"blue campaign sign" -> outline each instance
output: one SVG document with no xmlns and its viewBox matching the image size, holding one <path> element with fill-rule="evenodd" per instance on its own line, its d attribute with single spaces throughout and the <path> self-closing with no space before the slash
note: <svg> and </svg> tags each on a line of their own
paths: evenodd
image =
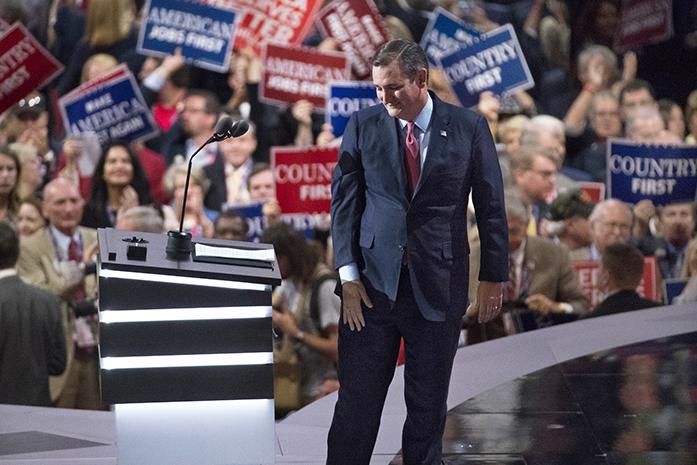
<svg viewBox="0 0 697 465">
<path fill-rule="evenodd" d="M 663 293 L 664 298 L 666 306 L 672 304 L 674 299 L 680 295 L 683 291 L 687 284 L 688 278 L 666 279 L 663 284 L 664 288 Z"/>
<path fill-rule="evenodd" d="M 228 72 L 230 53 L 234 37 L 236 12 L 232 9 L 189 0 L 148 0 L 144 8 L 143 20 L 140 31 L 137 51 L 142 54 L 160 56 L 173 54 L 176 48 L 181 48 L 183 56 L 198 67 L 220 72 Z"/>
<path fill-rule="evenodd" d="M 146 139 L 157 134 L 158 129 L 134 79 L 131 73 L 92 87 L 87 91 L 74 95 L 70 95 L 60 100 L 60 108 L 65 126 L 71 135 L 89 132 L 95 132 L 101 144 L 115 140 L 121 140 L 129 142 Z"/>
<path fill-rule="evenodd" d="M 463 46 L 471 46 L 480 40 L 481 33 L 471 25 L 462 21 L 462 20 L 441 7 L 437 7 L 434 11 L 432 16 L 423 34 L 420 45 L 426 54 L 430 65 L 439 67 L 441 58 L 446 54 L 453 53 Z"/>
<path fill-rule="evenodd" d="M 248 240 L 255 242 L 259 242 L 262 233 L 266 226 L 265 219 L 263 213 L 263 202 L 258 202 L 249 204 L 227 207 L 239 213 L 245 217 L 249 227 L 248 236 Z"/>
<path fill-rule="evenodd" d="M 364 81 L 350 81 L 346 82 L 331 82 L 329 88 L 325 115 L 326 122 L 332 126 L 333 134 L 337 137 L 341 137 L 351 114 L 358 110 L 380 103 L 377 97 L 374 85 L 370 82 Z"/>
<path fill-rule="evenodd" d="M 468 107 L 476 105 L 480 94 L 486 91 L 490 91 L 497 95 L 502 95 L 516 90 L 527 89 L 534 86 L 534 82 L 514 31 L 512 25 L 508 24 L 481 36 L 479 42 L 466 46 L 462 46 L 452 53 L 444 54 L 440 60 L 440 64 L 463 106 Z"/>
<path fill-rule="evenodd" d="M 697 147 L 684 145 L 660 145 L 638 144 L 617 140 L 610 140 L 608 145 L 607 160 L 607 172 L 608 196 L 630 203 L 635 203 L 644 199 L 649 199 L 656 205 L 663 205 L 678 202 L 694 202 L 697 192 Z"/>
</svg>

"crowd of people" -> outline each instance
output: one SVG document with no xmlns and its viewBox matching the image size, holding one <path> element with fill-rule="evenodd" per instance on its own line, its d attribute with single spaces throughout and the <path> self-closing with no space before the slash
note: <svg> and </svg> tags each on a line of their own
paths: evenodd
<svg viewBox="0 0 697 465">
<path fill-rule="evenodd" d="M 135 53 L 143 4 L 142 0 L 37 0 L 3 3 L 0 14 L 7 23 L 22 21 L 66 69 L 42 91 L 29 94 L 4 114 L 0 123 L 0 322 L 0 403 L 24 403 L 99 410 L 97 289 L 95 279 L 96 227 L 160 233 L 179 227 L 188 158 L 209 138 L 223 113 L 250 122 L 250 130 L 241 137 L 210 144 L 195 157 L 182 225 L 196 238 L 248 239 L 250 227 L 239 207 L 262 201 L 265 229 L 260 239 L 275 246 L 283 283 L 274 293 L 273 322 L 277 331 L 277 378 L 288 382 L 275 393 L 289 411 L 337 389 L 335 362 L 340 309 L 328 230 L 319 228 L 311 240 L 285 223 L 277 198 L 269 151 L 276 146 L 337 146 L 341 141 L 307 100 L 281 107 L 259 101 L 259 88 L 264 62 L 251 50 L 234 50 L 228 74 L 191 67 L 179 51 L 162 59 Z M 441 6 L 485 32 L 505 23 L 513 23 L 536 86 L 504 97 L 484 92 L 474 110 L 484 116 L 495 139 L 506 192 L 510 261 L 502 316 L 490 323 L 464 322 L 467 345 L 578 318 L 655 306 L 635 293 L 643 271 L 643 256 L 656 256 L 661 279 L 690 278 L 677 302 L 697 301 L 697 251 L 695 202 L 690 200 L 658 206 L 646 200 L 631 206 L 612 198 L 590 203 L 578 183 L 606 181 L 606 140 L 617 137 L 644 144 L 697 144 L 697 89 L 693 66 L 690 83 L 672 91 L 652 75 L 654 51 L 650 46 L 619 54 L 612 49 L 620 11 L 618 0 L 571 1 L 535 0 L 476 2 L 426 2 L 385 0 L 376 2 L 392 37 L 419 41 L 434 7 Z M 124 62 L 134 74 L 159 129 L 159 136 L 131 144 L 116 140 L 103 146 L 90 134 L 67 134 L 56 109 L 56 99 Z M 682 3 L 675 1 L 677 21 L 670 48 L 697 57 L 697 8 L 680 11 Z M 593 310 L 574 273 L 573 262 L 600 262 L 599 285 L 609 298 Z M 479 255 L 476 219 L 470 214 L 471 290 L 475 290 Z M 457 104 L 457 98 L 438 69 L 431 69 L 430 86 L 443 100 Z M 305 38 L 305 46 L 337 51 L 337 42 L 314 31 Z M 9 360 L 11 352 L 33 360 L 31 371 Z M 33 330 L 13 333 L 23 317 L 34 321 Z M 6 310 L 9 300 L 29 317 Z M 659 93 L 645 77 L 657 81 Z"/>
</svg>

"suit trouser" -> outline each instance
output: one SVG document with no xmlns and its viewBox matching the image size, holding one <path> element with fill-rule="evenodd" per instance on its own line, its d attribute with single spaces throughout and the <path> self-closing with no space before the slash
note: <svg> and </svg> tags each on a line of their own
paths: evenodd
<svg viewBox="0 0 697 465">
<path fill-rule="evenodd" d="M 367 465 L 370 461 L 377 435 L 386 394 L 394 374 L 401 338 L 405 340 L 405 396 L 407 416 L 402 435 L 402 456 L 404 465 L 440 465 L 442 454 L 442 438 L 447 410 L 446 402 L 451 370 L 461 327 L 461 318 L 437 322 L 425 320 L 418 310 L 411 287 L 408 270 L 403 266 L 396 303 L 392 308 L 383 293 L 369 291 L 374 308 L 363 310 L 366 326 L 360 331 L 353 331 L 341 320 L 339 326 L 339 351 L 338 374 L 340 389 L 328 440 L 328 465 Z"/>
</svg>

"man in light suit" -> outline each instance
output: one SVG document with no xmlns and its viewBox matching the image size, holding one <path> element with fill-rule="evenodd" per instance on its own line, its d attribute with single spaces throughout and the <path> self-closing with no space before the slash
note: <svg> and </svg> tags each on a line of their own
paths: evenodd
<svg viewBox="0 0 697 465">
<path fill-rule="evenodd" d="M 336 265 L 341 276 L 342 318 L 340 322 L 338 374 L 341 387 L 328 440 L 328 464 L 368 465 L 375 442 L 385 397 L 395 369 L 401 337 L 405 343 L 405 395 L 408 416 L 403 431 L 403 464 L 440 464 L 448 385 L 463 316 L 467 307 L 468 253 L 466 208 L 468 195 L 472 192 L 483 249 L 479 288 L 469 314 L 477 314 L 480 321 L 488 321 L 500 311 L 503 283 L 507 278 L 507 233 L 501 176 L 494 144 L 485 119 L 469 111 L 445 103 L 427 91 L 428 64 L 421 48 L 413 42 L 394 40 L 384 45 L 373 60 L 373 81 L 382 104 L 354 113 L 346 128 L 332 185 L 332 234 Z"/>
<path fill-rule="evenodd" d="M 26 282 L 51 292 L 62 300 L 64 325 L 68 355 L 68 366 L 63 375 L 50 380 L 51 396 L 61 408 L 99 409 L 101 405 L 98 381 L 98 359 L 96 343 L 96 318 L 91 314 L 96 310 L 93 304 L 96 293 L 96 280 L 93 276 L 84 276 L 85 262 L 89 261 L 96 247 L 96 230 L 79 227 L 84 203 L 76 186 L 65 179 L 58 178 L 45 185 L 44 192 L 43 212 L 48 221 L 47 225 L 22 242 L 17 269 L 18 275 Z"/>
<path fill-rule="evenodd" d="M 535 313 L 525 322 L 538 327 L 573 320 L 587 313 L 589 304 L 580 288 L 570 261 L 569 252 L 565 246 L 557 244 L 545 237 L 528 235 L 529 214 L 527 209 L 519 199 L 508 192 L 505 200 L 507 216 L 509 248 L 508 282 L 504 289 L 504 306 L 510 309 L 522 310 L 527 309 Z M 514 325 L 510 314 L 505 313 L 500 317 L 486 324 L 467 323 L 467 345 L 504 336 L 522 330 Z M 470 268 L 472 272 L 470 283 L 470 293 L 474 290 L 477 284 L 476 273 L 479 269 L 480 244 L 474 244 L 470 258 Z"/>
<path fill-rule="evenodd" d="M 59 301 L 48 292 L 23 283 L 16 275 L 15 264 L 19 254 L 19 241 L 16 233 L 9 224 L 0 221 L 0 403 L 28 405 L 51 406 L 49 392 L 49 375 L 59 375 L 66 367 L 66 349 Z"/>
</svg>

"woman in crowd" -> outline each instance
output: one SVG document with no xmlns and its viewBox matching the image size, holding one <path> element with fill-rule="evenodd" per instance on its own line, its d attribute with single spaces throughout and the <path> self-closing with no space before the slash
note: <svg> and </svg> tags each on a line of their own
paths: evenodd
<svg viewBox="0 0 697 465">
<path fill-rule="evenodd" d="M 274 245 L 283 282 L 276 290 L 273 297 L 273 324 L 283 332 L 281 345 L 291 342 L 299 360 L 301 373 L 298 406 L 303 405 L 337 388 L 335 364 L 338 357 L 338 325 L 340 310 L 340 302 L 334 291 L 336 284 L 336 276 L 320 261 L 319 257 L 301 234 L 286 223 L 278 223 L 267 227 L 260 240 Z"/>
<path fill-rule="evenodd" d="M 19 206 L 19 199 L 17 189 L 18 181 L 21 172 L 19 159 L 15 153 L 6 147 L 0 147 L 0 221 L 7 221 L 14 223 Z"/>
<path fill-rule="evenodd" d="M 106 147 L 97 163 L 92 180 L 92 187 L 91 196 L 85 207 L 82 222 L 84 226 L 96 228 L 105 227 L 113 227 L 116 223 L 118 214 L 138 205 L 145 205 L 151 202 L 148 192 L 148 183 L 138 158 L 126 143 L 120 142 L 114 142 Z"/>
<path fill-rule="evenodd" d="M 202 169 L 194 166 L 191 171 L 183 224 L 183 229 L 191 233 L 193 237 L 214 237 L 214 221 L 216 216 L 216 212 L 206 209 L 202 203 L 210 184 Z M 171 200 L 170 205 L 163 209 L 166 230 L 179 230 L 180 218 L 187 174 L 187 163 L 175 161 L 164 175 L 163 184 L 165 191 Z"/>
<path fill-rule="evenodd" d="M 41 188 L 44 182 L 44 177 L 46 172 L 46 168 L 41 157 L 40 157 L 37 149 L 31 145 L 17 143 L 9 144 L 9 149 L 16 153 L 20 162 L 21 174 L 18 180 L 17 191 L 19 199 L 24 199 L 37 193 Z"/>
<path fill-rule="evenodd" d="M 45 226 L 46 221 L 42 213 L 42 207 L 41 202 L 36 196 L 31 196 L 23 199 L 20 203 L 17 215 L 16 224 L 18 234 L 21 239 L 29 236 Z"/>
<path fill-rule="evenodd" d="M 127 0 L 90 0 L 87 14 L 85 35 L 74 51 L 58 85 L 58 94 L 63 95 L 75 88 L 79 83 L 84 64 L 91 56 L 100 53 L 111 55 L 119 62 L 125 62 L 130 64 L 132 69 L 140 69 L 144 58 L 137 55 L 135 50 L 137 43 L 138 31 L 133 26 L 133 12 Z"/>
</svg>

